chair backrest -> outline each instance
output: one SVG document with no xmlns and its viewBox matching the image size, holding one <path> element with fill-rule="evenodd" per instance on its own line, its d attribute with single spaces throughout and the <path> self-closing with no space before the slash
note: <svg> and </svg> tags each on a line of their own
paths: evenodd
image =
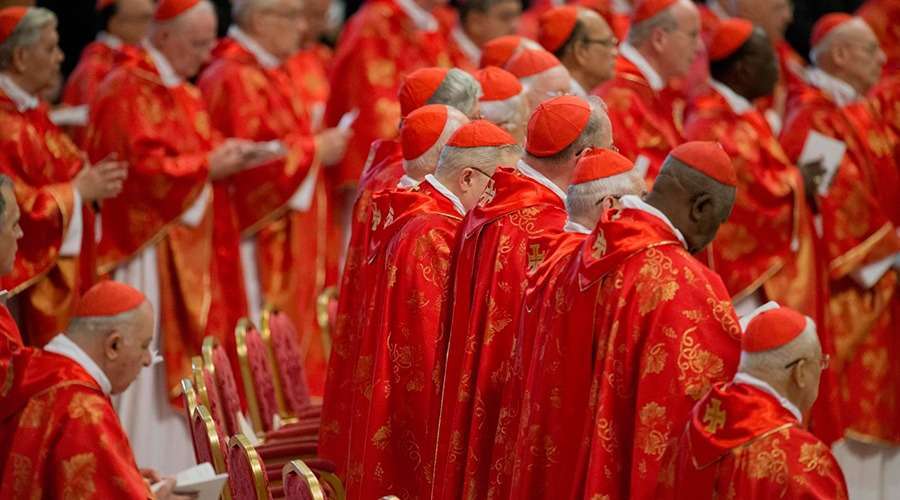
<svg viewBox="0 0 900 500">
<path fill-rule="evenodd" d="M 326 495 L 318 479 L 311 469 L 302 460 L 294 460 L 287 463 L 282 469 L 283 487 L 286 500 L 326 500 Z"/>
<path fill-rule="evenodd" d="M 193 388 L 193 384 L 189 378 L 183 378 L 181 381 L 182 396 L 185 412 L 185 416 L 191 436 L 192 442 L 194 442 L 194 429 L 192 423 L 192 416 L 197 405 L 197 397 Z M 195 459 L 198 459 L 198 463 L 200 463 L 196 453 L 196 446 L 195 449 Z"/>
<path fill-rule="evenodd" d="M 264 466 L 256 451 L 244 435 L 238 434 L 231 439 L 228 452 L 229 460 L 229 482 L 234 500 L 267 500 L 271 498 L 268 489 L 268 483 L 265 473 Z"/>
<path fill-rule="evenodd" d="M 342 482 L 336 474 L 336 467 L 334 463 L 327 459 L 315 458 L 304 459 L 304 463 L 315 473 L 326 495 L 329 500 L 346 500 L 347 495 Z"/>
<path fill-rule="evenodd" d="M 310 393 L 300 350 L 297 342 L 298 335 L 293 323 L 287 315 L 281 312 L 276 311 L 264 314 L 265 320 L 263 324 L 262 337 L 267 343 L 279 376 L 276 390 L 281 389 L 287 410 L 290 414 L 297 415 L 310 406 Z"/>
<path fill-rule="evenodd" d="M 321 335 L 325 357 L 329 360 L 330 356 L 332 343 L 332 334 L 336 322 L 337 310 L 338 290 L 336 286 L 329 286 L 322 291 L 317 298 L 316 311 L 316 319 Z"/>
<path fill-rule="evenodd" d="M 220 439 L 212 418 L 208 410 L 204 405 L 200 404 L 194 408 L 191 421 L 191 430 L 197 463 L 209 462 L 213 467 L 216 473 L 225 473 L 229 470 L 226 462 L 223 443 Z M 227 484 L 223 490 L 222 499 L 230 500 L 231 496 Z"/>
<path fill-rule="evenodd" d="M 273 382 L 275 374 L 268 357 L 265 346 L 258 332 L 248 320 L 242 318 L 235 329 L 235 337 L 242 378 L 252 424 L 256 433 L 261 434 L 271 429 L 273 418 L 278 409 L 277 397 Z"/>
<path fill-rule="evenodd" d="M 237 414 L 243 412 L 241 404 L 239 390 L 235 380 L 230 361 L 225 349 L 213 336 L 208 336 L 204 339 L 202 349 L 204 369 L 211 374 L 217 388 L 224 417 L 224 427 L 229 436 L 233 436 L 241 431 L 237 419 Z"/>
<path fill-rule="evenodd" d="M 230 435 L 225 426 L 225 418 L 222 409 L 221 399 L 212 375 L 205 369 L 201 356 L 193 356 L 191 360 L 194 387 L 196 391 L 198 404 L 205 406 L 208 410 L 221 437 L 224 441 Z"/>
</svg>

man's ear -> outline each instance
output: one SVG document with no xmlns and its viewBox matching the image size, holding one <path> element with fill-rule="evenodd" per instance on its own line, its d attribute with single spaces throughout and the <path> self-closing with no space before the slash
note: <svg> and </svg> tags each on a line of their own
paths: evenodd
<svg viewBox="0 0 900 500">
<path fill-rule="evenodd" d="M 691 204 L 689 217 L 690 217 L 691 222 L 696 223 L 708 218 L 714 206 L 713 200 L 711 195 L 707 193 L 701 193 L 694 197 Z"/>
<path fill-rule="evenodd" d="M 19 73 L 24 73 L 28 70 L 26 61 L 28 58 L 28 51 L 30 47 L 23 46 L 19 46 L 12 51 L 11 58 L 12 67 Z"/>
<path fill-rule="evenodd" d="M 106 336 L 104 343 L 104 352 L 108 360 L 114 360 L 118 358 L 124 339 L 118 331 L 114 330 Z"/>
<path fill-rule="evenodd" d="M 797 387 L 801 389 L 805 388 L 808 381 L 806 376 L 805 369 L 806 363 L 807 363 L 805 359 L 801 359 L 797 364 L 792 367 L 791 378 Z"/>
</svg>

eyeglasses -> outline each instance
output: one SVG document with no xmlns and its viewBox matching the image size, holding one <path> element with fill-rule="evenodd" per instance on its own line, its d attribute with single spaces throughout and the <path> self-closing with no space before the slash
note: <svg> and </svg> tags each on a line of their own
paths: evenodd
<svg viewBox="0 0 900 500">
<path fill-rule="evenodd" d="M 613 48 L 619 45 L 619 40 L 614 36 L 608 38 L 602 39 L 594 39 L 586 37 L 581 40 L 583 44 L 584 43 L 589 45 L 592 44 L 598 44 L 608 48 Z"/>
<path fill-rule="evenodd" d="M 827 369 L 830 365 L 830 355 L 825 354 L 819 360 L 820 369 L 823 370 Z M 809 358 L 801 357 L 791 362 L 784 366 L 785 369 L 791 368 L 793 366 L 797 364 L 801 361 L 805 361 Z"/>
<path fill-rule="evenodd" d="M 466 167 L 472 170 L 476 171 L 489 178 L 493 177 L 480 169 L 476 167 L 473 167 L 469 166 L 471 167 Z"/>
</svg>

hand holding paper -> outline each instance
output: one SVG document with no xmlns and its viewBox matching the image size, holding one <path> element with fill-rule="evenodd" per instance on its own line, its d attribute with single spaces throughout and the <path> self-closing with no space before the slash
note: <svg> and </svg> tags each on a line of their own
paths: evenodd
<svg viewBox="0 0 900 500">
<path fill-rule="evenodd" d="M 822 169 L 821 176 L 817 182 L 818 194 L 822 196 L 826 195 L 836 172 L 844 157 L 847 145 L 843 142 L 811 130 L 807 138 L 798 161 L 801 164 L 814 164 L 820 160 Z"/>
<path fill-rule="evenodd" d="M 178 473 L 174 478 L 168 478 L 154 484 L 151 488 L 158 498 L 165 498 L 171 500 L 193 498 L 201 500 L 216 500 L 219 496 L 228 474 L 216 474 L 211 464 L 206 462 Z"/>
</svg>

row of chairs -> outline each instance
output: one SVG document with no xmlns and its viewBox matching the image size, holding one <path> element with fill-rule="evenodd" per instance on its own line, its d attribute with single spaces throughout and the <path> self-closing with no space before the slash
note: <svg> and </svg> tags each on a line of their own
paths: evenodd
<svg viewBox="0 0 900 500">
<path fill-rule="evenodd" d="M 202 355 L 192 358 L 192 378 L 181 380 L 184 404 L 189 420 L 197 463 L 210 462 L 217 473 L 229 473 L 228 485 L 221 496 L 226 500 L 298 499 L 345 500 L 346 494 L 332 462 L 316 457 L 321 405 L 310 397 L 293 324 L 285 314 L 265 310 L 258 329 L 247 319 L 240 320 L 233 337 L 239 366 L 233 367 L 225 348 L 211 336 L 203 340 Z M 246 408 L 250 411 L 248 420 L 234 374 L 240 372 Z"/>
</svg>

